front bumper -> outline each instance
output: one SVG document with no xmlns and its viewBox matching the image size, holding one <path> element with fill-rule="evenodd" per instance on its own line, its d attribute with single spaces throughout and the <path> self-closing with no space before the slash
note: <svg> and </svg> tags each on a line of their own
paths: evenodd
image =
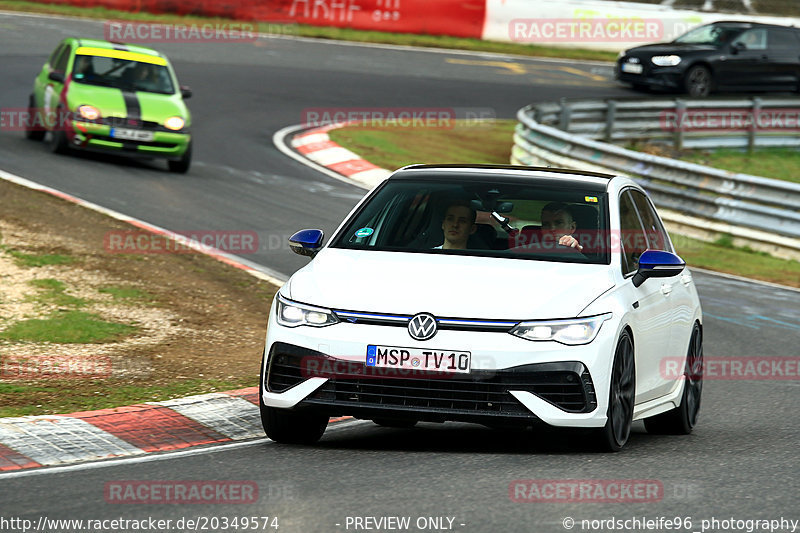
<svg viewBox="0 0 800 533">
<path fill-rule="evenodd" d="M 187 150 L 192 137 L 188 132 L 153 131 L 153 139 L 149 141 L 122 140 L 111 137 L 112 126 L 104 124 L 98 124 L 84 121 L 72 120 L 72 128 L 67 132 L 71 147 L 90 151 L 107 152 L 113 152 L 123 155 L 154 158 L 165 158 L 171 160 L 179 160 Z"/>
<path fill-rule="evenodd" d="M 680 66 L 672 67 L 658 67 L 644 64 L 643 68 L 643 72 L 639 74 L 624 72 L 621 69 L 621 64 L 619 61 L 615 67 L 615 78 L 620 82 L 637 86 L 645 86 L 670 90 L 680 90 L 683 86 L 683 70 Z"/>
<path fill-rule="evenodd" d="M 434 338 L 424 343 L 425 349 L 470 351 L 473 357 L 469 374 L 425 372 L 405 373 L 401 371 L 366 367 L 367 344 L 418 347 L 422 343 L 412 340 L 405 327 L 342 323 L 320 328 L 302 326 L 294 328 L 283 327 L 274 320 L 274 309 L 270 316 L 261 388 L 263 404 L 271 407 L 319 412 L 331 416 L 349 415 L 365 419 L 383 418 L 430 421 L 460 421 L 496 425 L 531 425 L 542 422 L 560 427 L 602 427 L 606 422 L 610 370 L 616 332 L 614 321 L 606 322 L 592 343 L 580 346 L 568 346 L 553 342 L 533 342 L 502 332 L 440 330 Z"/>
</svg>

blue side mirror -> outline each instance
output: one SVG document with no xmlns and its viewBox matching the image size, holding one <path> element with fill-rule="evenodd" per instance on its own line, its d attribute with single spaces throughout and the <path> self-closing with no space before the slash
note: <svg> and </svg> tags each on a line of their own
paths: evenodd
<svg viewBox="0 0 800 533">
<path fill-rule="evenodd" d="M 290 249 L 299 255 L 313 257 L 321 249 L 324 236 L 323 231 L 318 229 L 305 229 L 297 232 L 289 238 Z"/>
<path fill-rule="evenodd" d="M 670 252 L 657 250 L 647 250 L 640 255 L 638 269 L 632 280 L 635 287 L 639 287 L 647 279 L 653 277 L 671 277 L 679 274 L 685 269 L 685 262 L 678 256 Z"/>
</svg>

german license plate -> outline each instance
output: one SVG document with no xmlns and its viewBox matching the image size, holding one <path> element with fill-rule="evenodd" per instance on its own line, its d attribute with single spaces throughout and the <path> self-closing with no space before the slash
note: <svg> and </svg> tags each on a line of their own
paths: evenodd
<svg viewBox="0 0 800 533">
<path fill-rule="evenodd" d="M 637 74 L 641 74 L 643 70 L 643 66 L 641 64 L 629 63 L 622 63 L 621 68 L 622 72 Z"/>
<path fill-rule="evenodd" d="M 112 138 L 124 140 L 145 141 L 153 141 L 153 132 L 149 131 L 132 129 L 112 128 L 110 134 Z"/>
<path fill-rule="evenodd" d="M 396 368 L 427 371 L 457 373 L 470 373 L 471 353 L 462 351 L 442 350 L 374 345 L 368 345 L 366 362 L 367 366 L 387 368 Z"/>
</svg>

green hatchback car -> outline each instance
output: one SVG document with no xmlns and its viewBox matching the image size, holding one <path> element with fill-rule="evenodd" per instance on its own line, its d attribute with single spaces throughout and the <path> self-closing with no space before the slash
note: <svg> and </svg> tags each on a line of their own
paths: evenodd
<svg viewBox="0 0 800 533">
<path fill-rule="evenodd" d="M 189 88 L 180 86 L 168 59 L 157 51 L 148 48 L 99 40 L 67 38 L 58 45 L 35 80 L 29 103 L 29 115 L 34 118 L 26 126 L 26 136 L 33 140 L 43 140 L 49 131 L 52 151 L 64 154 L 74 149 L 109 152 L 145 158 L 165 158 L 171 171 L 184 174 L 190 167 L 192 147 L 190 112 L 184 101 L 192 94 Z"/>
</svg>

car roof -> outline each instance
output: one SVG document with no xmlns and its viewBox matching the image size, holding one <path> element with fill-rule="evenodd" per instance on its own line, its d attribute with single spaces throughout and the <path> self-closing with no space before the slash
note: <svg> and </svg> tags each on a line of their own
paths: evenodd
<svg viewBox="0 0 800 533">
<path fill-rule="evenodd" d="M 160 57 L 165 57 L 157 51 L 147 47 L 122 43 L 96 39 L 72 38 L 67 40 L 75 43 L 80 47 L 98 48 L 105 49 L 110 49 L 138 53 Z"/>
<path fill-rule="evenodd" d="M 786 26 L 782 25 L 748 21 L 724 20 L 726 21 L 719 21 L 710 23 L 706 25 L 725 26 L 748 28 L 778 28 L 798 30 L 798 28 L 791 26 Z"/>
<path fill-rule="evenodd" d="M 404 167 L 398 170 L 390 176 L 388 180 L 398 180 L 428 178 L 434 178 L 449 179 L 468 182 L 473 181 L 484 181 L 490 176 L 494 179 L 500 178 L 505 182 L 512 182 L 522 184 L 532 184 L 556 187 L 573 187 L 588 191 L 605 192 L 611 179 L 615 177 L 614 175 L 581 170 L 510 165 L 479 165 L 446 164 L 442 165 L 413 165 Z"/>
</svg>

